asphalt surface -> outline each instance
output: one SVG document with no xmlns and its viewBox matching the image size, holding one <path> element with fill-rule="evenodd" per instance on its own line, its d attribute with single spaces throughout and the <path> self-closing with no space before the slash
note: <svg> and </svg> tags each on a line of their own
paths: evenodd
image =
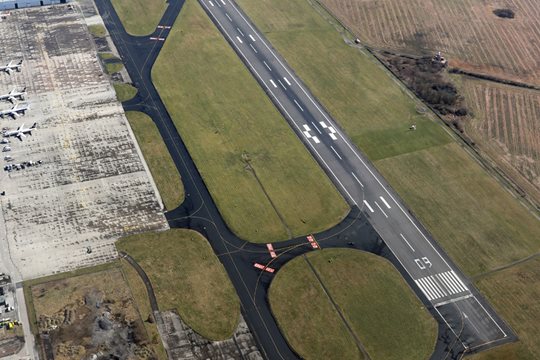
<svg viewBox="0 0 540 360">
<path fill-rule="evenodd" d="M 220 1 L 199 0 L 203 7 L 287 120 L 351 205 L 352 211 L 343 222 L 331 229 L 314 236 L 322 247 L 354 247 L 384 256 L 392 261 L 439 322 L 439 338 L 432 358 L 460 359 L 464 351 L 475 351 L 515 339 L 511 331 L 482 298 L 477 291 L 443 252 L 364 156 L 355 148 L 333 120 L 236 5 L 227 0 Z M 98 8 L 131 77 L 139 92 L 135 98 L 123 104 L 125 109 L 145 112 L 153 118 L 182 177 L 187 200 L 178 208 L 167 213 L 170 226 L 197 230 L 206 237 L 224 265 L 239 295 L 243 314 L 259 345 L 261 351 L 268 359 L 294 359 L 298 357 L 287 344 L 271 313 L 267 299 L 267 290 L 273 275 L 254 267 L 255 262 L 278 270 L 291 258 L 314 250 L 305 237 L 273 244 L 277 257 L 272 259 L 266 246 L 248 243 L 234 235 L 225 224 L 181 138 L 151 81 L 151 69 L 183 5 L 184 1 L 171 1 L 155 33 L 149 36 L 133 37 L 126 33 L 109 0 L 95 0 Z"/>
</svg>

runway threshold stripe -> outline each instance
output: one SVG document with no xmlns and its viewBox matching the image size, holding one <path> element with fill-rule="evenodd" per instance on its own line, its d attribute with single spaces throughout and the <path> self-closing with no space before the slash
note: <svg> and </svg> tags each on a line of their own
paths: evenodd
<svg viewBox="0 0 540 360">
<path fill-rule="evenodd" d="M 430 292 L 432 299 L 435 299 L 439 297 L 435 291 L 429 285 L 425 279 L 426 278 L 423 278 L 418 280 L 423 284 L 427 291 L 428 290 Z"/>
<path fill-rule="evenodd" d="M 429 279 L 437 288 L 441 293 L 442 291 L 443 296 L 447 296 L 448 295 L 444 288 L 434 276 L 430 276 Z"/>
<path fill-rule="evenodd" d="M 428 299 L 428 300 L 432 300 L 432 298 L 430 294 L 428 294 L 428 292 L 424 289 L 423 285 L 418 281 L 420 280 L 414 280 L 415 282 L 422 292 Z"/>
<path fill-rule="evenodd" d="M 457 293 L 461 291 L 451 282 L 448 279 L 443 272 L 439 274 L 437 274 L 437 276 L 440 280 L 444 282 L 447 288 L 451 289 L 452 294 Z"/>
<path fill-rule="evenodd" d="M 465 290 L 468 290 L 467 286 L 464 284 L 454 271 L 450 271 L 452 272 L 450 273 L 459 283 Z"/>
<path fill-rule="evenodd" d="M 444 296 L 442 292 L 439 289 L 437 285 L 433 283 L 429 277 L 428 277 L 423 278 L 423 279 L 433 292 L 435 294 L 436 298 L 439 298 Z"/>
<path fill-rule="evenodd" d="M 450 271 L 443 273 L 442 274 L 449 284 L 452 284 L 457 290 L 457 292 L 461 292 L 465 291 L 450 275 Z"/>
</svg>

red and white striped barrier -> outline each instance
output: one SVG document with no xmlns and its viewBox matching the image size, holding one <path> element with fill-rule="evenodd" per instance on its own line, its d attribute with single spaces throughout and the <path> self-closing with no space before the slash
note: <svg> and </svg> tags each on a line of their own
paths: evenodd
<svg viewBox="0 0 540 360">
<path fill-rule="evenodd" d="M 308 234 L 307 239 L 311 245 L 314 249 L 319 249 L 320 247 L 316 240 L 315 239 L 313 235 L 309 235 Z"/>
<path fill-rule="evenodd" d="M 277 257 L 277 256 L 272 245 L 273 244 L 268 243 L 267 246 L 269 252 L 271 257 L 273 258 Z"/>
<path fill-rule="evenodd" d="M 266 271 L 270 273 L 274 273 L 275 271 L 275 269 L 268 267 L 264 265 L 258 263 L 254 263 L 254 267 L 258 268 L 258 269 Z"/>
</svg>

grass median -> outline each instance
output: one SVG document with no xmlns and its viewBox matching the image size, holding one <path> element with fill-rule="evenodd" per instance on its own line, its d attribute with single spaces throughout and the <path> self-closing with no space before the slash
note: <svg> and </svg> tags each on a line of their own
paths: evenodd
<svg viewBox="0 0 540 360">
<path fill-rule="evenodd" d="M 329 21 L 330 17 L 319 8 L 315 10 L 306 0 L 238 0 L 238 2 L 273 45 L 285 58 L 314 94 L 330 112 L 359 148 L 364 151 L 382 173 L 398 191 L 407 204 L 427 227 L 436 239 L 467 274 L 477 274 L 525 257 L 540 249 L 540 222 L 514 199 L 504 188 L 497 183 L 446 133 L 442 127 L 428 116 L 417 114 L 415 110 L 418 105 L 369 54 L 344 42 L 343 37 Z M 417 131 L 407 131 L 411 123 L 417 123 Z"/>
<path fill-rule="evenodd" d="M 112 3 L 125 29 L 129 34 L 137 36 L 142 36 L 151 34 L 156 28 L 168 5 L 166 0 L 112 0 Z"/>
<path fill-rule="evenodd" d="M 115 83 L 114 86 L 115 91 L 117 95 L 117 98 L 119 102 L 124 102 L 130 100 L 136 96 L 137 92 L 137 88 L 130 84 L 122 83 Z"/>
<path fill-rule="evenodd" d="M 161 310 L 176 310 L 184 321 L 198 333 L 210 340 L 222 340 L 230 337 L 236 329 L 240 314 L 239 300 L 225 270 L 205 238 L 197 232 L 186 230 L 175 229 L 158 233 L 149 233 L 131 236 L 122 239 L 117 243 L 117 247 L 132 256 L 144 270 L 150 279 L 155 292 Z"/>
<path fill-rule="evenodd" d="M 277 274 L 271 285 L 269 296 L 270 304 L 280 326 L 293 348 L 305 359 L 363 359 L 364 355 L 356 344 L 353 336 L 346 328 L 329 296 L 332 298 L 371 359 L 397 360 L 412 359 L 427 359 L 432 353 L 437 335 L 437 324 L 412 291 L 395 268 L 384 259 L 369 253 L 348 249 L 328 249 L 310 253 L 305 257 L 296 258 L 282 268 Z M 321 282 L 324 286 L 328 293 L 324 292 Z"/>
<path fill-rule="evenodd" d="M 196 1 L 188 0 L 185 5 L 153 69 L 153 80 L 175 124 L 183 138 L 203 178 L 228 225 L 240 237 L 253 242 L 271 242 L 322 230 L 332 226 L 341 220 L 349 209 L 344 200 L 251 75 Z"/>
<path fill-rule="evenodd" d="M 148 115 L 140 112 L 128 111 L 126 115 L 140 147 L 146 162 L 149 167 L 166 209 L 171 210 L 179 206 L 184 198 L 183 185 L 181 181 L 180 175 L 156 126 Z"/>
</svg>

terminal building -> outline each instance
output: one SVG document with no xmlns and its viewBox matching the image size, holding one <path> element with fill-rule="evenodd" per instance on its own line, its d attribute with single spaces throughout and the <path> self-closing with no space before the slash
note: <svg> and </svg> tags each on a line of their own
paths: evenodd
<svg viewBox="0 0 540 360">
<path fill-rule="evenodd" d="M 28 7 L 41 6 L 66 3 L 72 0 L 0 0 L 0 10 L 8 10 L 15 9 L 24 8 Z"/>
</svg>

